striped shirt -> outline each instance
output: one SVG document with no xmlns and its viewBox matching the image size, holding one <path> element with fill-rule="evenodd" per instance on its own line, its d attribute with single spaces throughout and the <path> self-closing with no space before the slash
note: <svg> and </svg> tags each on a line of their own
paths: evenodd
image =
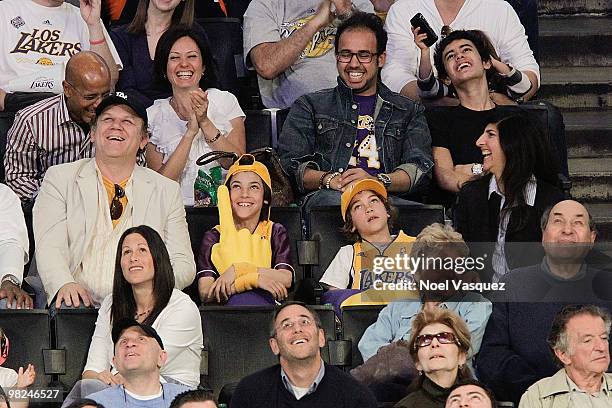
<svg viewBox="0 0 612 408">
<path fill-rule="evenodd" d="M 64 95 L 60 94 L 39 102 L 21 110 L 16 114 L 15 121 L 7 136 L 7 149 L 5 154 L 4 163 L 6 174 L 6 182 L 19 197 L 23 201 L 32 200 L 37 194 L 47 169 L 51 166 L 75 161 L 79 159 L 93 157 L 93 145 L 81 127 L 71 119 L 65 101 Z"/>
<path fill-rule="evenodd" d="M 505 201 L 505 196 L 498 188 L 494 174 L 490 179 L 488 195 L 490 200 L 492 194 L 497 194 L 501 196 L 499 224 L 497 240 L 494 251 L 492 255 L 492 266 L 494 271 L 494 275 L 492 279 L 494 283 L 499 282 L 502 276 L 509 272 L 509 268 L 507 264 L 505 252 L 505 241 L 507 229 L 510 217 L 510 211 L 503 212 Z M 532 175 L 530 179 L 526 184 L 523 191 L 525 201 L 527 205 L 533 207 L 535 203 L 537 184 L 536 178 Z M 507 206 L 512 208 L 512 205 Z"/>
</svg>

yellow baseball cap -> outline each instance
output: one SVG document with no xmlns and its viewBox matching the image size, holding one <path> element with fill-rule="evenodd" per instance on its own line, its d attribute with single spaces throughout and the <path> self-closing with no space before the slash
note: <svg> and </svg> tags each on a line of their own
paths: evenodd
<svg viewBox="0 0 612 408">
<path fill-rule="evenodd" d="M 256 161 L 253 155 L 247 153 L 242 155 L 229 169 L 226 178 L 225 185 L 233 175 L 240 172 L 253 172 L 260 176 L 264 183 L 272 190 L 272 184 L 270 175 L 267 168 L 263 163 Z"/>
<path fill-rule="evenodd" d="M 346 219 L 346 212 L 354 196 L 361 191 L 370 190 L 380 195 L 387 200 L 387 191 L 383 184 L 379 181 L 374 179 L 367 178 L 358 181 L 352 184 L 342 193 L 341 200 L 341 212 L 344 222 Z"/>
</svg>

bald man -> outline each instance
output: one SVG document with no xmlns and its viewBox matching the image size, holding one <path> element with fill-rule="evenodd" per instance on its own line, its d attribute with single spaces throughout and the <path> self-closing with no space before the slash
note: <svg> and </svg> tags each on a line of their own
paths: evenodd
<svg viewBox="0 0 612 408">
<path fill-rule="evenodd" d="M 612 277 L 604 262 L 593 262 L 596 250 L 592 250 L 596 237 L 595 224 L 587 209 L 575 200 L 564 200 L 545 211 L 541 219 L 542 239 L 545 255 L 539 264 L 513 270 L 504 276 L 500 282 L 505 285 L 503 292 L 498 292 L 499 299 L 493 303 L 493 311 L 487 325 L 477 360 L 478 378 L 490 386 L 500 400 L 514 401 L 517 406 L 520 397 L 528 387 L 542 378 L 552 376 L 558 369 L 546 341 L 554 318 L 564 305 L 573 303 L 592 304 L 612 310 Z"/>
<path fill-rule="evenodd" d="M 31 203 L 35 199 L 46 171 L 52 165 L 71 162 L 83 158 L 91 157 L 93 146 L 90 142 L 88 136 L 91 121 L 95 118 L 95 109 L 103 98 L 110 92 L 111 82 L 110 71 L 104 59 L 93 51 L 82 51 L 71 57 L 66 66 L 65 79 L 62 83 L 64 93 L 41 101 L 19 111 L 7 136 L 7 149 L 4 160 L 6 175 L 6 182 L 20 198 L 23 203 Z"/>
<path fill-rule="evenodd" d="M 0 111 L 15 112 L 52 95 L 41 97 L 41 93 L 59 94 L 62 90 L 61 84 L 65 74 L 65 65 L 70 58 L 80 51 L 93 51 L 100 55 L 109 66 L 113 85 L 117 81 L 118 72 L 122 65 L 120 58 L 100 18 L 101 12 L 101 0 L 80 0 L 76 6 L 62 0 L 1 0 L 0 5 L 0 31 L 2 35 L 0 43 Z"/>
</svg>

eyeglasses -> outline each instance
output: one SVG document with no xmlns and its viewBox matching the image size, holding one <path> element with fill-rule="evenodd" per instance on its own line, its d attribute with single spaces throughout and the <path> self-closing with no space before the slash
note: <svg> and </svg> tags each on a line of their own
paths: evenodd
<svg viewBox="0 0 612 408">
<path fill-rule="evenodd" d="M 373 56 L 378 55 L 378 53 L 374 53 L 364 50 L 356 52 L 352 52 L 347 50 L 342 50 L 336 54 L 337 61 L 341 62 L 346 63 L 350 62 L 352 60 L 353 56 L 357 56 L 358 61 L 361 63 L 371 63 Z"/>
<path fill-rule="evenodd" d="M 115 190 L 115 194 L 111 202 L 110 207 L 110 215 L 112 220 L 116 220 L 120 218 L 122 214 L 123 210 L 123 205 L 120 200 L 122 198 L 125 196 L 125 192 L 123 188 L 119 185 L 115 184 L 114 186 Z"/>
<path fill-rule="evenodd" d="M 451 27 L 447 25 L 444 25 L 441 29 L 441 34 L 442 38 L 446 37 L 447 36 L 453 31 Z"/>
<path fill-rule="evenodd" d="M 297 321 L 293 321 L 287 320 L 282 322 L 277 328 L 277 330 L 283 330 L 283 331 L 292 329 L 295 325 L 296 324 L 300 327 L 304 328 L 305 327 L 310 327 L 313 323 L 314 322 L 310 319 L 305 317 L 301 317 L 303 318 L 299 318 Z"/>
<path fill-rule="evenodd" d="M 440 344 L 450 344 L 457 343 L 455 344 L 460 345 L 459 341 L 455 334 L 450 332 L 441 332 L 436 334 L 431 334 L 419 335 L 416 339 L 414 345 L 414 350 L 418 350 L 418 348 L 429 346 L 432 342 L 435 337 Z"/>
<path fill-rule="evenodd" d="M 103 100 L 105 98 L 110 95 L 110 91 L 103 94 L 90 94 L 86 95 L 81 92 L 77 87 L 70 83 L 70 82 L 66 81 L 83 99 L 89 102 L 95 102 L 99 100 Z"/>
</svg>

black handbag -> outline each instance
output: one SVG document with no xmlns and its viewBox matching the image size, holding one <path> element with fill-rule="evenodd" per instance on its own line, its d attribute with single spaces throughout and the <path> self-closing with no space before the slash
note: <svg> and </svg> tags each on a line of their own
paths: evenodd
<svg viewBox="0 0 612 408">
<path fill-rule="evenodd" d="M 289 177 L 281 165 L 279 157 L 273 149 L 269 147 L 264 147 L 248 152 L 258 161 L 265 165 L 269 172 L 272 184 L 272 201 L 271 205 L 277 207 L 282 207 L 291 205 L 294 200 L 294 196 Z M 230 158 L 234 161 L 238 160 L 239 156 L 235 152 L 211 151 L 199 157 L 196 161 L 197 166 L 201 166 L 220 159 Z"/>
</svg>

